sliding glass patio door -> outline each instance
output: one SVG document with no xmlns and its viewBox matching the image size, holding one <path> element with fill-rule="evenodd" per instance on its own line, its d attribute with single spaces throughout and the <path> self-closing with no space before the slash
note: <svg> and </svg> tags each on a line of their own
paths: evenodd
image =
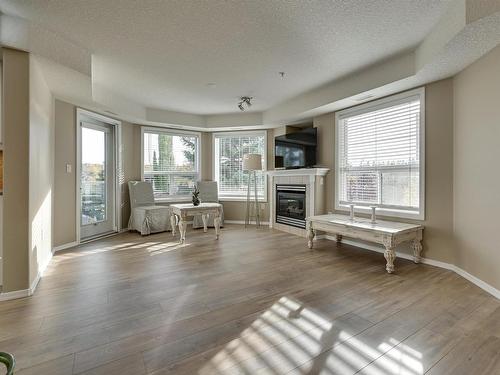
<svg viewBox="0 0 500 375">
<path fill-rule="evenodd" d="M 114 126 L 103 123 L 83 122 L 79 123 L 81 132 L 80 141 L 81 159 L 80 174 L 80 237 L 83 241 L 116 231 L 115 186 L 115 161 Z"/>
</svg>

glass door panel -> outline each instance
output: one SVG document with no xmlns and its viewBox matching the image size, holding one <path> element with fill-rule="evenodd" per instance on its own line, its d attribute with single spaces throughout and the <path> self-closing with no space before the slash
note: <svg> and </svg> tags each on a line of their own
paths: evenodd
<svg viewBox="0 0 500 375">
<path fill-rule="evenodd" d="M 106 150 L 105 143 L 106 133 L 98 130 L 82 127 L 82 155 L 81 178 L 81 224 L 85 225 L 98 223 L 106 220 L 106 167 L 105 158 Z"/>
<path fill-rule="evenodd" d="M 81 147 L 80 204 L 80 211 L 81 239 L 83 240 L 105 234 L 113 231 L 115 227 L 114 149 L 113 127 L 104 123 L 99 125 L 92 123 L 81 122 Z"/>
</svg>

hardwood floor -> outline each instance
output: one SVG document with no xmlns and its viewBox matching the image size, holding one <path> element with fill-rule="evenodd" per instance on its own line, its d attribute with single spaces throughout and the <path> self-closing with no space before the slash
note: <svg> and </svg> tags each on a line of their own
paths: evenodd
<svg viewBox="0 0 500 375">
<path fill-rule="evenodd" d="M 141 238 L 138 234 L 126 233 L 55 255 L 33 297 L 0 303 L 0 350 L 14 353 L 18 363 L 16 375 L 39 374 L 155 374 L 424 374 L 500 374 L 500 301 L 450 271 L 397 259 L 396 274 L 390 275 L 384 271 L 385 261 L 382 255 L 325 240 L 318 241 L 314 250 L 308 250 L 305 239 L 276 231 L 229 225 L 222 229 L 220 240 L 216 241 L 212 230 L 205 234 L 201 229 L 188 233 L 185 245 L 179 245 L 168 232 Z"/>
</svg>

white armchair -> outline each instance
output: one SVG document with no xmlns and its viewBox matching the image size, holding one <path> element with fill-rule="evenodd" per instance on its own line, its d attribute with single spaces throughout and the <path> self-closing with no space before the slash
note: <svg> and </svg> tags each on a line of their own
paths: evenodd
<svg viewBox="0 0 500 375">
<path fill-rule="evenodd" d="M 197 181 L 197 187 L 200 191 L 199 196 L 201 202 L 208 203 L 220 203 L 218 197 L 218 186 L 216 181 Z M 193 228 L 199 228 L 203 227 L 203 222 L 201 216 L 193 216 Z M 212 227 L 214 226 L 214 218 L 210 217 L 207 223 L 207 226 Z M 222 209 L 221 216 L 221 228 L 224 224 L 224 214 Z"/>
<path fill-rule="evenodd" d="M 148 235 L 152 233 L 156 233 L 171 230 L 170 221 L 171 210 L 170 207 L 166 206 L 155 205 L 153 190 L 152 186 L 150 183 L 142 181 L 128 181 L 131 210 L 131 214 L 128 227 L 129 230 L 135 230 L 141 233 L 141 235 Z"/>
</svg>

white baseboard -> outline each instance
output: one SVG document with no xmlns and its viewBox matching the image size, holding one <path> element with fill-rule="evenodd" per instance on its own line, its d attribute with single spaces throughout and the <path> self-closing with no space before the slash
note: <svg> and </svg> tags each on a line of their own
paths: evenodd
<svg viewBox="0 0 500 375">
<path fill-rule="evenodd" d="M 77 241 L 73 241 L 73 242 L 68 243 L 54 247 L 53 249 L 53 253 L 67 249 L 78 245 L 78 243 Z"/>
<path fill-rule="evenodd" d="M 421 263 L 453 271 L 487 292 L 500 300 L 500 291 L 489 284 L 472 275 L 456 265 L 431 259 L 427 258 L 421 258 Z M 386 250 L 383 247 L 375 245 L 367 244 L 353 240 L 346 239 L 342 238 L 342 243 L 350 245 L 372 251 L 382 253 Z M 397 257 L 413 261 L 413 257 L 411 254 L 396 252 Z M 335 236 L 325 235 L 319 235 L 316 239 L 325 239 L 333 241 L 336 241 Z"/>
<path fill-rule="evenodd" d="M 29 291 L 28 289 L 30 297 L 32 295 L 33 295 L 39 282 L 42 277 L 42 273 L 39 271 L 38 270 L 37 274 L 36 278 L 35 278 L 30 286 Z"/>
<path fill-rule="evenodd" d="M 30 291 L 29 289 L 25 289 L 23 290 L 19 290 L 10 292 L 0 293 L 0 301 L 4 301 L 22 298 L 30 296 Z"/>
<path fill-rule="evenodd" d="M 482 289 L 494 296 L 498 299 L 500 299 L 500 291 L 489 284 L 472 275 L 464 270 L 456 266 L 455 265 L 453 271 L 460 275 Z"/>
<path fill-rule="evenodd" d="M 29 295 L 31 295 L 34 293 L 39 282 L 46 270 L 53 256 L 53 252 L 51 252 L 49 257 L 48 258 L 45 262 L 45 263 L 40 266 L 37 272 L 37 276 L 36 277 L 33 281 L 30 287 L 29 291 Z"/>
<path fill-rule="evenodd" d="M 229 224 L 237 224 L 244 225 L 245 223 L 245 221 L 241 220 L 224 220 L 224 223 Z M 269 222 L 265 221 L 261 221 L 261 226 L 264 225 L 269 225 Z M 253 220 L 254 221 L 250 222 L 250 225 L 255 225 L 255 221 Z"/>
<path fill-rule="evenodd" d="M 3 301 L 15 299 L 27 297 L 33 295 L 44 273 L 52 258 L 52 252 L 46 262 L 42 265 L 40 267 L 35 278 L 28 289 L 21 290 L 10 292 L 4 293 L 0 293 L 0 301 Z"/>
</svg>

